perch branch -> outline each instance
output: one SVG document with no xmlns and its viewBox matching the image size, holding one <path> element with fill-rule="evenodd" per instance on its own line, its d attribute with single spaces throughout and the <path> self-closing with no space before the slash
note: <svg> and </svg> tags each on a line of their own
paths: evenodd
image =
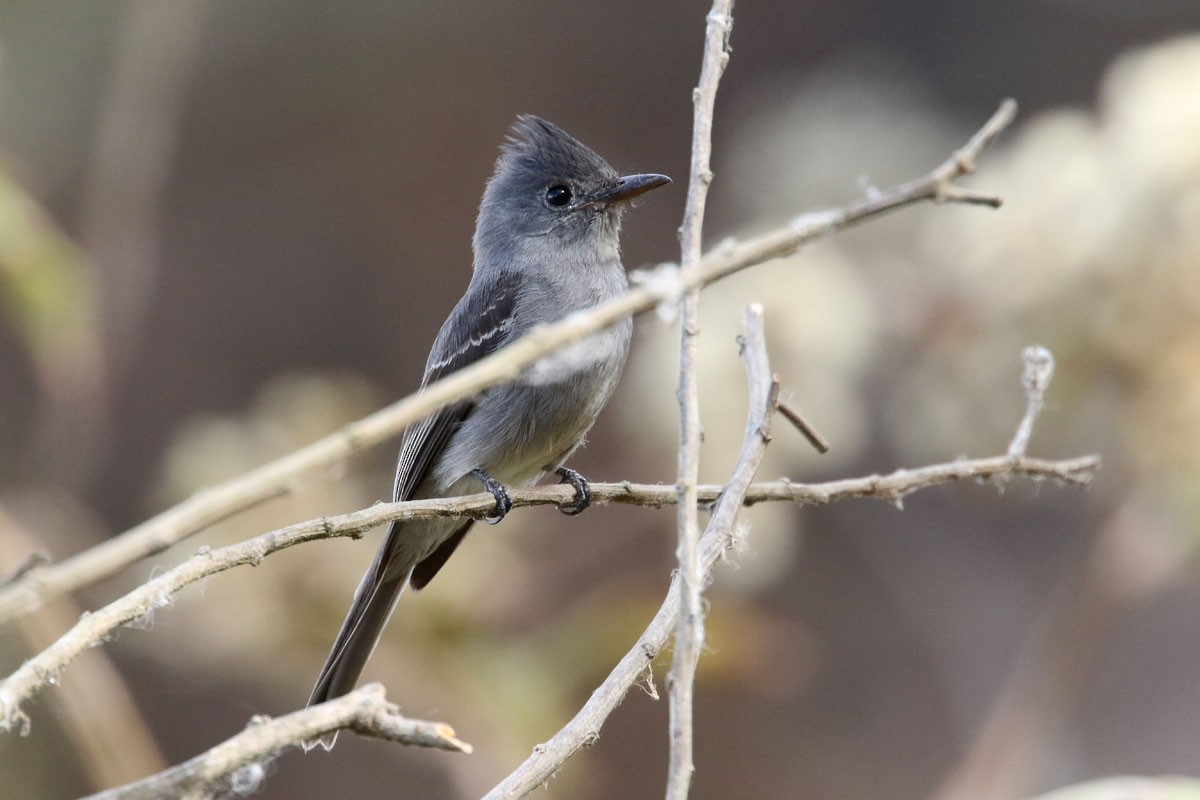
<svg viewBox="0 0 1200 800">
<path fill-rule="evenodd" d="M 87 613 L 52 646 L 30 659 L 0 684 L 0 730 L 20 729 L 26 721 L 18 706 L 44 685 L 55 681 L 62 669 L 82 651 L 100 644 L 121 625 L 140 620 L 167 604 L 179 590 L 206 577 L 242 565 L 258 565 L 264 557 L 279 550 L 310 540 L 338 537 L 360 538 L 367 530 L 397 519 L 468 515 L 482 518 L 495 507 L 492 494 L 481 493 L 455 498 L 380 504 L 347 514 L 303 521 L 218 550 L 199 549 L 195 556 L 95 612 Z M 966 459 L 878 475 L 811 484 L 783 480 L 753 484 L 746 493 L 745 506 L 766 502 L 785 502 L 803 505 L 823 505 L 851 498 L 875 498 L 895 504 L 913 492 L 947 483 L 967 480 L 1000 482 L 1010 477 L 1053 480 L 1076 485 L 1088 485 L 1102 462 L 1096 454 L 1059 461 L 1025 457 L 1013 460 L 1006 455 L 979 459 Z M 678 499 L 674 485 L 621 483 L 591 484 L 593 504 L 617 503 L 658 508 L 675 505 Z M 514 506 L 569 505 L 575 497 L 572 486 L 549 485 L 509 491 Z M 699 503 L 708 505 L 720 499 L 724 486 L 703 484 L 696 489 Z"/>
<path fill-rule="evenodd" d="M 279 550 L 310 540 L 338 537 L 360 538 L 367 530 L 397 519 L 468 515 L 482 518 L 495 507 L 492 494 L 481 493 L 457 498 L 381 504 L 346 514 L 303 521 L 215 551 L 202 547 L 195 556 L 95 612 L 84 613 L 76 624 L 51 646 L 29 660 L 0 684 L 0 730 L 22 729 L 26 722 L 19 705 L 48 683 L 53 683 L 63 668 L 80 653 L 103 642 L 114 631 L 127 623 L 141 620 L 168 604 L 179 590 L 206 577 L 242 565 L 258 565 L 264 557 Z M 852 498 L 875 498 L 895 504 L 913 492 L 947 483 L 968 480 L 1001 482 L 1007 478 L 1050 479 L 1074 485 L 1088 485 L 1101 464 L 1100 456 L 1092 455 L 1063 460 L 1002 456 L 968 459 L 865 477 L 810 484 L 782 480 L 752 484 L 745 495 L 745 506 L 771 501 L 817 506 Z M 673 485 L 620 483 L 591 484 L 593 504 L 619 503 L 657 508 L 674 505 L 678 498 Z M 574 499 L 573 487 L 552 485 L 509 490 L 514 506 L 569 505 Z M 706 504 L 717 502 L 725 487 L 704 484 L 697 489 L 698 502 Z"/>
</svg>

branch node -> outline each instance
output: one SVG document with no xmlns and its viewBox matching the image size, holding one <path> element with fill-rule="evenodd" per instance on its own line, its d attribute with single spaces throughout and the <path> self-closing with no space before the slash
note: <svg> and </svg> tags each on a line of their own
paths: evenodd
<svg viewBox="0 0 1200 800">
<path fill-rule="evenodd" d="M 858 179 L 857 184 L 858 190 L 869 200 L 879 200 L 883 195 L 882 190 L 866 175 L 861 175 Z"/>
<path fill-rule="evenodd" d="M 954 156 L 954 160 L 958 173 L 961 175 L 973 174 L 976 170 L 975 157 L 976 153 L 963 148 L 955 152 Z"/>
<path fill-rule="evenodd" d="M 18 700 L 6 691 L 0 691 L 0 729 L 7 732 L 16 728 L 20 736 L 27 737 L 31 730 L 31 720 L 20 708 Z"/>
<path fill-rule="evenodd" d="M 235 770 L 230 776 L 230 789 L 234 796 L 242 797 L 249 796 L 258 792 L 265 782 L 267 775 L 266 763 L 262 761 L 253 761 Z"/>
<path fill-rule="evenodd" d="M 336 529 L 329 517 L 324 515 L 320 517 L 320 527 L 322 532 L 325 537 L 332 537 L 336 535 Z M 362 531 L 350 531 L 350 539 L 357 540 L 362 537 Z"/>
</svg>

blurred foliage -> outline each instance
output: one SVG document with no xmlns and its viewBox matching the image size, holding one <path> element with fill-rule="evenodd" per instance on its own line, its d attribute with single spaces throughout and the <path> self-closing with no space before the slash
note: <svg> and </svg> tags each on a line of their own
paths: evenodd
<svg viewBox="0 0 1200 800">
<path fill-rule="evenodd" d="M 960 321 L 971 321 L 978 332 L 969 338 L 942 336 L 934 344 L 949 360 L 1009 319 L 1009 336 L 1031 334 L 1055 348 L 1066 368 L 1058 407 L 1077 409 L 1070 416 L 1051 413 L 1047 418 L 1059 432 L 1051 444 L 1087 436 L 1149 470 L 1144 479 L 1167 488 L 1195 531 L 1200 525 L 1200 382 L 1200 270 L 1200 91 L 1200 37 L 1188 37 L 1128 54 L 1115 63 L 1102 84 L 1100 108 L 1094 113 L 1068 110 L 1046 113 L 1028 122 L 987 175 L 986 184 L 1006 198 L 1005 210 L 995 217 L 958 215 L 945 227 L 924 232 L 922 253 L 937 269 L 952 276 Z M 1005 360 L 970 355 L 984 369 Z M 942 428 L 950 438 L 964 431 Z"/>
<path fill-rule="evenodd" d="M 92 265 L 31 196 L 5 172 L 0 171 L 0 299 L 1 319 L 16 333 L 27 348 L 45 391 L 53 393 L 80 389 L 81 374 L 91 374 L 100 369 L 98 317 L 99 305 Z"/>
</svg>

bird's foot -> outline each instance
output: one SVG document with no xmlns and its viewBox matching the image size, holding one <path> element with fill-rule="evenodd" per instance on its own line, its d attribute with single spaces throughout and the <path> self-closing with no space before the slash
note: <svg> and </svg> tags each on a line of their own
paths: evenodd
<svg viewBox="0 0 1200 800">
<path fill-rule="evenodd" d="M 560 483 L 569 483 L 574 489 L 576 494 L 573 503 L 569 506 L 560 506 L 558 510 L 567 515 L 577 515 L 587 508 L 591 502 L 591 492 L 588 480 L 575 470 L 565 467 L 561 467 L 554 471 L 561 477 Z"/>
<path fill-rule="evenodd" d="M 485 523 L 493 525 L 501 521 L 512 507 L 512 502 L 507 492 L 503 486 L 482 469 L 474 469 L 471 474 L 481 481 L 487 491 L 491 493 L 495 499 L 495 506 L 491 514 L 484 518 Z"/>
</svg>

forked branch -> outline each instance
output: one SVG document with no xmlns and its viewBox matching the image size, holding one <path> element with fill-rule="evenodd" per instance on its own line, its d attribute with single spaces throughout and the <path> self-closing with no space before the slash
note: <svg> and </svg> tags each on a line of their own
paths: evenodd
<svg viewBox="0 0 1200 800">
<path fill-rule="evenodd" d="M 194 496 L 102 544 L 57 563 L 37 565 L 0 589 L 0 622 L 34 609 L 48 600 L 99 581 L 145 557 L 160 552 L 212 524 L 262 502 L 290 491 L 299 475 L 311 469 L 328 466 L 382 442 L 442 406 L 514 377 L 521 369 L 552 350 L 582 338 L 629 315 L 643 312 L 665 302 L 676 302 L 684 290 L 708 284 L 753 265 L 790 254 L 810 242 L 877 215 L 921 201 L 984 203 L 984 196 L 951 189 L 956 179 L 972 171 L 978 155 L 1014 120 L 1016 103 L 1006 99 L 988 122 L 964 146 L 927 175 L 835 209 L 800 215 L 789 225 L 745 242 L 727 242 L 707 254 L 693 270 L 660 270 L 627 293 L 590 310 L 574 314 L 557 323 L 540 328 L 485 359 L 301 449 Z M 986 198 L 986 205 L 999 205 L 998 198 Z"/>
</svg>

